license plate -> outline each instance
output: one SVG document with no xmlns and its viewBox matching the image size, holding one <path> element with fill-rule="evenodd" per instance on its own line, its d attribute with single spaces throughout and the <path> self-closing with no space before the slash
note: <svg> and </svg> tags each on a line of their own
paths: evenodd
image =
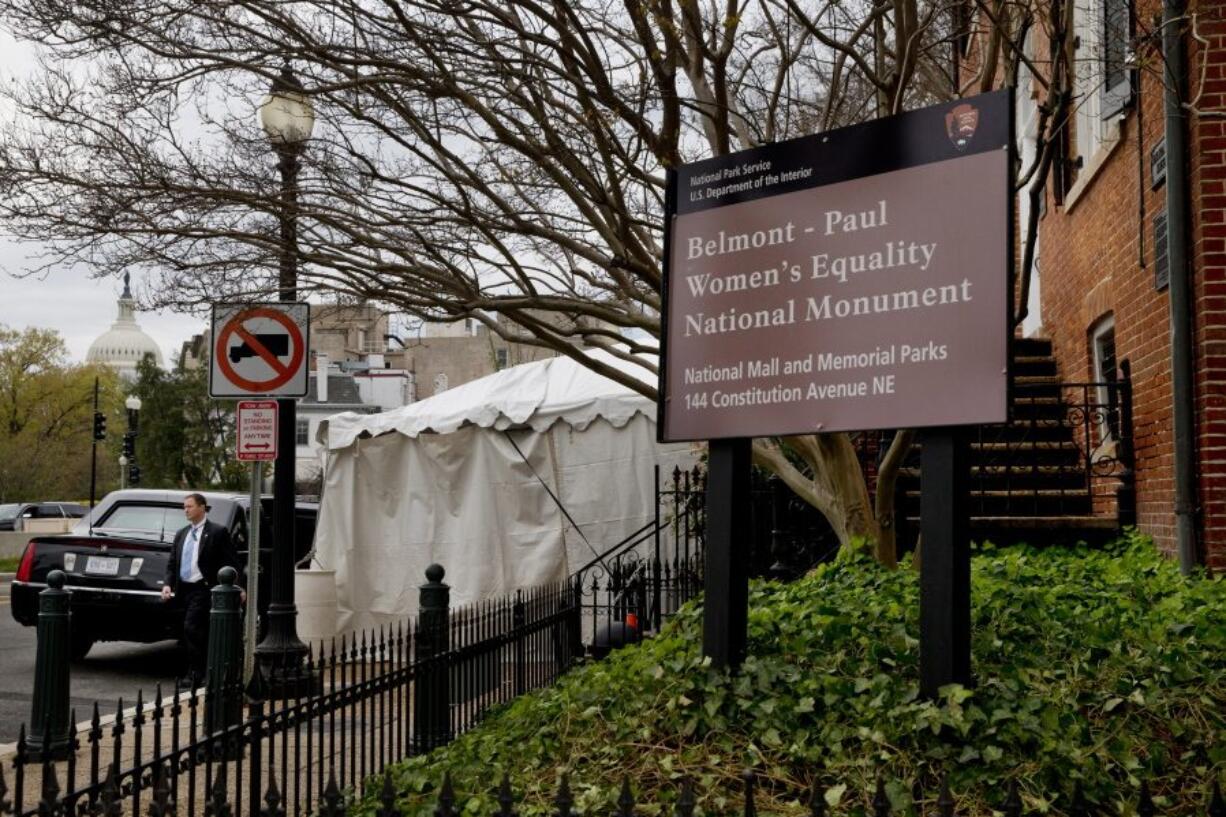
<svg viewBox="0 0 1226 817">
<path fill-rule="evenodd" d="M 119 573 L 120 558 L 116 557 L 88 556 L 85 573 L 103 575 L 115 576 Z"/>
</svg>

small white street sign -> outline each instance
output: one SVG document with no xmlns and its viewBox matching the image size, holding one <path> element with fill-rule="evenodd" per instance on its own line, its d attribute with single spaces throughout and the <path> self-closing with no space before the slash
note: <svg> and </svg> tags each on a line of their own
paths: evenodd
<svg viewBox="0 0 1226 817">
<path fill-rule="evenodd" d="M 237 460 L 247 462 L 274 461 L 277 455 L 278 417 L 278 407 L 275 400 L 261 400 L 257 401 L 239 401 L 237 405 Z"/>
</svg>

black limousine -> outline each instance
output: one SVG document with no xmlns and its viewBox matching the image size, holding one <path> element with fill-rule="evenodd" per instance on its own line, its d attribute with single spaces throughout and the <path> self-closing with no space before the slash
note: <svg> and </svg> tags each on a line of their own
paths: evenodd
<svg viewBox="0 0 1226 817">
<path fill-rule="evenodd" d="M 38 595 L 46 586 L 46 575 L 56 568 L 67 573 L 66 588 L 72 592 L 72 658 L 81 659 L 97 641 L 152 642 L 181 636 L 183 612 L 178 605 L 163 603 L 160 597 L 174 534 L 186 524 L 182 504 L 189 491 L 131 489 L 111 492 L 66 535 L 33 536 L 23 551 L 11 589 L 11 611 L 15 620 L 28 627 L 37 625 Z M 205 491 L 210 521 L 228 528 L 242 563 L 237 568 L 245 567 L 248 553 L 248 511 L 251 499 L 246 495 Z M 259 608 L 266 611 L 268 600 L 268 578 L 273 540 L 271 496 L 261 498 L 260 573 Z M 296 562 L 310 552 L 318 506 L 312 503 L 296 503 Z"/>
</svg>

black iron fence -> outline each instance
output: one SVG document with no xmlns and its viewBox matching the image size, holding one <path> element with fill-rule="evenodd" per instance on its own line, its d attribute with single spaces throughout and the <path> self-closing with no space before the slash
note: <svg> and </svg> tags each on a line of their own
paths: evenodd
<svg viewBox="0 0 1226 817">
<path fill-rule="evenodd" d="M 621 541 L 579 568 L 572 576 L 582 607 L 582 633 L 597 658 L 614 647 L 640 639 L 646 632 L 657 632 L 664 620 L 702 590 L 702 568 L 705 555 L 705 473 L 698 467 L 685 471 L 675 468 L 668 484 L 663 484 L 658 465 L 655 470 L 655 518 Z"/>
<path fill-rule="evenodd" d="M 21 817 L 113 817 L 142 814 L 226 817 L 305 814 L 317 811 L 330 783 L 339 797 L 361 796 L 369 780 L 394 762 L 444 744 L 477 723 L 490 708 L 552 682 L 583 654 L 578 586 L 572 581 L 518 592 L 511 596 L 451 609 L 441 567 L 432 566 L 422 587 L 419 616 L 400 623 L 341 637 L 326 645 L 313 645 L 305 669 L 309 684 L 272 690 L 258 671 L 244 686 L 227 664 L 208 687 L 163 694 L 159 686 L 151 703 L 138 696 L 130 709 L 120 700 L 111 715 L 94 708 L 91 721 L 78 728 L 75 712 L 65 718 L 43 717 L 41 724 L 69 723 L 66 735 L 29 735 L 23 725 L 12 761 L 11 791 L 0 767 L 0 814 Z M 221 610 L 222 587 L 214 591 L 214 616 Z M 278 804 L 268 805 L 264 796 L 275 796 Z M 31 748 L 54 746 L 55 752 Z"/>
<path fill-rule="evenodd" d="M 699 465 L 687 470 L 676 468 L 663 479 L 658 467 L 655 473 L 656 517 L 581 567 L 572 575 L 579 588 L 583 618 L 582 631 L 585 643 L 592 644 L 596 654 L 659 629 L 665 619 L 702 590 L 706 535 L 706 473 Z M 789 580 L 834 554 L 838 547 L 837 537 L 822 515 L 783 484 L 777 477 L 755 469 L 751 490 L 751 540 L 744 545 L 749 549 L 752 575 Z"/>
</svg>

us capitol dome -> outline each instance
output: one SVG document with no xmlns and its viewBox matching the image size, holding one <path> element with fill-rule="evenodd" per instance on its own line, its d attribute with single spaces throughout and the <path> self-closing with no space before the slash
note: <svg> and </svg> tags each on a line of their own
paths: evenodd
<svg viewBox="0 0 1226 817">
<path fill-rule="evenodd" d="M 117 319 L 108 330 L 97 338 L 91 345 L 86 356 L 87 363 L 104 363 L 117 370 L 121 377 L 135 381 L 137 365 L 147 354 L 152 354 L 159 368 L 163 367 L 163 356 L 155 341 L 139 327 L 135 319 L 135 303 L 130 290 L 130 276 L 125 274 L 123 292 L 117 302 L 118 310 Z"/>
</svg>

